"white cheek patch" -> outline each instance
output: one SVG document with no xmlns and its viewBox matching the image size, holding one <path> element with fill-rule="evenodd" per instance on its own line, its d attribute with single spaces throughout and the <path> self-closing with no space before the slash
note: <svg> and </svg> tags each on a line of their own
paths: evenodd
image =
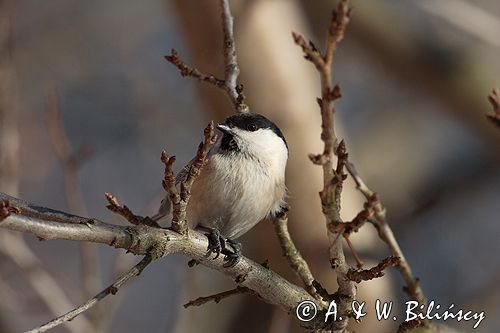
<svg viewBox="0 0 500 333">
<path fill-rule="evenodd" d="M 269 129 L 262 129 L 252 132 L 239 129 L 234 129 L 235 139 L 237 142 L 241 153 L 250 155 L 265 166 L 266 172 L 272 178 L 279 179 L 283 179 L 285 171 L 288 155 L 288 151 L 284 141 L 271 130 Z"/>
<path fill-rule="evenodd" d="M 275 134 L 272 130 L 268 129 L 260 129 L 256 131 L 246 131 L 239 129 L 232 129 L 235 134 L 235 138 L 240 146 L 246 148 L 251 152 L 256 154 L 263 153 L 278 152 L 284 149 L 286 152 L 287 150 L 286 146 L 281 138 Z"/>
</svg>

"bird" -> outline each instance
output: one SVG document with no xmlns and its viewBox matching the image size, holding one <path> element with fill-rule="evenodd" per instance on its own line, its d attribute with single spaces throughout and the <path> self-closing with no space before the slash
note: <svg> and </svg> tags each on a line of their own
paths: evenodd
<svg viewBox="0 0 500 333">
<path fill-rule="evenodd" d="M 232 115 L 216 126 L 221 134 L 209 152 L 204 166 L 192 186 L 190 199 L 187 206 L 186 215 L 189 227 L 205 232 L 209 242 L 207 256 L 215 252 L 216 259 L 221 252 L 224 256 L 224 266 L 229 267 L 236 265 L 241 257 L 241 244 L 235 241 L 262 220 L 273 217 L 280 213 L 286 205 L 287 190 L 285 183 L 285 174 L 288 157 L 288 145 L 282 132 L 276 124 L 261 114 L 246 112 Z M 170 199 L 165 197 L 156 217 L 162 217 L 168 215 L 171 209 Z M 180 184 L 186 177 L 191 162 L 176 176 L 176 184 Z"/>
</svg>

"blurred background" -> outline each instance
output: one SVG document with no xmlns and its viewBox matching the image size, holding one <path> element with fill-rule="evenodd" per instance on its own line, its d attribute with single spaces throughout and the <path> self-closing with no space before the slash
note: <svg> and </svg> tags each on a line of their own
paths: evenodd
<svg viewBox="0 0 500 333">
<path fill-rule="evenodd" d="M 220 16 L 217 1 L 174 0 L 152 1 L 0 0 L 0 191 L 43 205 L 120 224 L 126 223 L 105 209 L 104 192 L 111 192 L 136 212 L 153 215 L 161 199 L 162 164 L 159 159 L 162 148 L 178 156 L 177 169 L 192 158 L 207 121 L 221 121 L 233 111 L 223 92 L 183 77 L 163 58 L 174 46 L 188 64 L 198 67 L 201 71 L 223 76 Z M 464 0 L 352 1 L 353 17 L 335 60 L 333 80 L 341 85 L 343 98 L 337 103 L 336 125 L 341 137 L 345 138 L 350 157 L 369 186 L 380 194 L 395 233 L 428 298 L 447 308 L 451 302 L 458 308 L 486 311 L 486 318 L 475 332 L 498 332 L 500 325 L 499 207 L 500 201 L 500 131 L 485 120 L 484 114 L 492 110 L 486 99 L 492 88 L 500 85 L 500 4 L 497 0 L 468 1 Z M 231 1 L 235 22 L 236 44 L 245 92 L 252 110 L 267 115 L 281 127 L 291 148 L 287 179 L 290 194 L 290 231 L 319 281 L 333 293 L 336 279 L 327 261 L 327 241 L 318 194 L 321 187 L 321 168 L 311 165 L 306 154 L 321 151 L 319 111 L 315 99 L 320 93 L 318 75 L 291 40 L 291 30 L 301 33 L 321 47 L 335 1 L 277 0 Z M 203 267 L 188 268 L 186 257 L 170 256 L 151 265 L 142 275 L 91 311 L 53 332 L 300 332 L 292 317 L 250 296 L 237 296 L 220 303 L 185 309 L 181 305 L 194 298 L 233 288 L 232 281 Z M 20 332 L 39 325 L 85 301 L 139 259 L 106 246 L 84 245 L 66 241 L 42 241 L 0 229 L 0 332 Z M 242 239 L 245 254 L 259 263 L 269 259 L 269 267 L 299 284 L 281 254 L 271 223 L 264 221 Z M 401 277 L 392 268 L 384 278 L 359 285 L 359 300 L 393 300 L 400 309 L 405 299 Z M 366 226 L 352 240 L 367 268 L 389 254 L 371 226 Z M 349 181 L 343 195 L 343 217 L 350 220 L 362 207 L 363 199 Z M 398 326 L 393 322 L 379 322 L 370 316 L 352 327 L 358 332 L 391 332 Z M 461 332 L 471 332 L 473 323 L 449 321 L 445 324 Z M 86 157 L 77 164 L 74 157 Z"/>
</svg>

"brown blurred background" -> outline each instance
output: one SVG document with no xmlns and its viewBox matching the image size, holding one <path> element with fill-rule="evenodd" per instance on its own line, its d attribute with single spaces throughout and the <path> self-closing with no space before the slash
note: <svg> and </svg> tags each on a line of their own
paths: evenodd
<svg viewBox="0 0 500 333">
<path fill-rule="evenodd" d="M 174 46 L 187 62 L 208 73 L 222 74 L 220 14 L 215 0 L 114 1 L 110 0 L 64 1 L 0 0 L 0 191 L 40 204 L 123 224 L 106 210 L 103 192 L 111 192 L 135 211 L 153 215 L 160 199 L 162 168 L 158 155 L 165 148 L 178 157 L 178 169 L 191 158 L 208 120 L 222 121 L 232 110 L 223 92 L 184 78 L 162 58 Z M 342 86 L 343 97 L 338 103 L 337 124 L 340 135 L 346 139 L 350 156 L 370 187 L 380 193 L 396 235 L 428 297 L 446 307 L 451 303 L 462 308 L 486 312 L 486 318 L 476 332 L 498 332 L 500 304 L 499 220 L 500 186 L 500 132 L 485 120 L 484 114 L 491 111 L 486 98 L 492 87 L 500 85 L 500 3 L 494 0 L 472 1 L 458 0 L 354 1 L 352 22 L 338 51 L 334 66 L 334 81 Z M 283 130 L 291 148 L 287 178 L 291 207 L 290 231 L 318 279 L 333 292 L 336 280 L 327 262 L 326 236 L 317 193 L 321 186 L 321 170 L 308 162 L 307 153 L 320 151 L 319 114 L 315 99 L 319 94 L 318 76 L 293 43 L 290 32 L 298 31 L 322 46 L 334 1 L 276 0 L 232 1 L 241 78 L 251 109 L 271 117 Z M 219 303 L 185 310 L 181 305 L 193 298 L 232 288 L 232 281 L 203 267 L 187 268 L 185 257 L 172 256 L 155 263 L 116 296 L 105 299 L 99 309 L 53 332 L 92 332 L 91 323 L 97 323 L 101 332 L 300 332 L 291 317 L 251 296 L 237 296 Z M 85 300 L 137 259 L 104 245 L 89 249 L 66 241 L 40 242 L 32 236 L 21 236 L 0 229 L 0 332 L 17 332 L 37 326 Z M 83 206 L 75 207 L 65 193 L 63 168 L 50 139 L 46 121 L 48 108 L 54 107 L 53 90 L 57 92 L 63 123 L 73 150 L 88 144 L 94 152 L 78 171 Z M 242 238 L 245 254 L 260 263 L 268 259 L 271 268 L 297 282 L 281 255 L 271 224 L 265 221 Z M 386 277 L 360 286 L 359 300 L 392 299 L 400 306 L 405 299 L 400 278 L 392 269 Z M 352 239 L 367 267 L 389 254 L 369 225 Z M 361 210 L 362 198 L 349 183 L 344 193 L 343 214 L 347 220 Z M 372 316 L 353 328 L 358 332 L 390 332 L 395 323 L 375 322 Z M 446 322 L 464 332 L 471 331 L 472 323 Z M 81 277 L 95 274 L 90 282 Z"/>
</svg>

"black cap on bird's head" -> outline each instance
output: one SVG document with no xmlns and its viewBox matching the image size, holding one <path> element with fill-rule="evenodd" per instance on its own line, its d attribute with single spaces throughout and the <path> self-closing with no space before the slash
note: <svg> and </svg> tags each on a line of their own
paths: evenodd
<svg viewBox="0 0 500 333">
<path fill-rule="evenodd" d="M 224 135 L 222 139 L 222 144 L 224 149 L 232 149 L 237 148 L 236 144 L 233 139 L 235 133 L 234 129 L 235 129 L 247 132 L 255 132 L 262 129 L 268 129 L 275 133 L 282 140 L 288 150 L 288 148 L 286 140 L 283 134 L 276 124 L 262 115 L 249 112 L 245 113 L 240 113 L 230 116 L 222 123 L 217 125 L 217 127 Z"/>
</svg>

